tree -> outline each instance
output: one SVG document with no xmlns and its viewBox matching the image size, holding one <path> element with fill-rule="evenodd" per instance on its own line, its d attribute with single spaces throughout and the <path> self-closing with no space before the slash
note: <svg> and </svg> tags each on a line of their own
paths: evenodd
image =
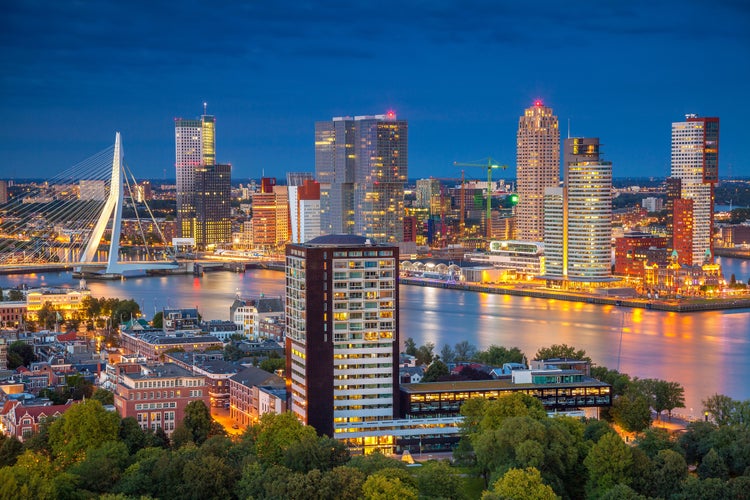
<svg viewBox="0 0 750 500">
<path fill-rule="evenodd" d="M 224 359 L 227 361 L 236 361 L 242 358 L 245 353 L 238 347 L 232 342 L 229 342 L 224 348 Z"/>
<path fill-rule="evenodd" d="M 434 349 L 435 345 L 431 342 L 427 342 L 425 345 L 421 346 L 417 349 L 416 356 L 416 360 L 418 365 L 429 365 L 432 361 L 434 357 Z"/>
<path fill-rule="evenodd" d="M 540 473 L 538 469 L 532 467 L 528 467 L 524 469 L 513 468 L 509 470 L 499 479 L 494 484 L 490 491 L 485 491 L 482 496 L 482 500 L 552 500 L 560 498 L 549 485 L 544 484 Z"/>
<path fill-rule="evenodd" d="M 8 293 L 8 300 L 11 301 L 17 301 L 15 302 L 23 301 L 25 300 L 25 296 L 23 292 L 20 290 L 15 289 L 11 289 Z"/>
<path fill-rule="evenodd" d="M 702 401 L 704 407 L 704 411 L 708 413 L 716 424 L 720 426 L 726 425 L 730 423 L 736 408 L 736 401 L 728 396 L 721 394 L 715 394 Z"/>
<path fill-rule="evenodd" d="M 645 396 L 630 389 L 627 393 L 616 398 L 611 410 L 611 414 L 615 422 L 625 430 L 629 432 L 640 432 L 649 427 L 651 421 L 651 417 L 649 401 Z"/>
<path fill-rule="evenodd" d="M 702 479 L 713 478 L 724 480 L 728 479 L 728 470 L 724 460 L 720 457 L 715 448 L 711 448 L 701 461 L 701 462 L 697 469 L 698 476 Z"/>
<path fill-rule="evenodd" d="M 115 299 L 116 301 L 114 307 L 112 307 L 111 318 L 113 325 L 124 323 L 132 319 L 137 319 L 140 315 L 140 306 L 134 299 L 122 300 Z"/>
<path fill-rule="evenodd" d="M 344 466 L 340 466 L 324 474 L 320 481 L 319 492 L 319 498 L 323 499 L 338 500 L 359 500 L 362 496 L 362 486 L 365 480 L 365 475 L 360 471 L 350 467 Z"/>
<path fill-rule="evenodd" d="M 8 347 L 7 356 L 7 365 L 8 369 L 13 370 L 20 366 L 24 366 L 28 367 L 32 362 L 36 361 L 36 355 L 34 354 L 34 350 L 32 346 L 20 340 L 12 342 Z"/>
<path fill-rule="evenodd" d="M 305 440 L 316 440 L 317 436 L 315 431 L 312 427 L 303 425 L 290 411 L 282 414 L 267 413 L 262 416 L 259 422 L 252 430 L 257 433 L 255 440 L 256 452 L 259 461 L 263 466 L 280 465 L 284 459 L 285 452 L 296 443 Z"/>
<path fill-rule="evenodd" d="M 14 465 L 18 457 L 23 451 L 23 445 L 17 438 L 0 433 L 0 468 Z"/>
<path fill-rule="evenodd" d="M 90 397 L 100 402 L 103 406 L 110 405 L 114 405 L 114 397 L 113 393 L 105 389 L 97 388 L 91 395 Z"/>
<path fill-rule="evenodd" d="M 477 359 L 482 363 L 493 366 L 501 366 L 506 363 L 522 363 L 524 358 L 524 354 L 517 346 L 510 349 L 500 346 L 492 345 L 485 351 L 481 351 L 477 353 Z"/>
<path fill-rule="evenodd" d="M 153 328 L 163 328 L 163 311 L 159 311 L 157 312 L 156 312 L 152 319 L 151 323 Z"/>
<path fill-rule="evenodd" d="M 445 461 L 431 461 L 426 463 L 416 471 L 416 481 L 420 497 L 427 498 L 459 499 L 462 498 L 462 483 L 461 479 L 455 470 Z"/>
<path fill-rule="evenodd" d="M 455 361 L 459 362 L 464 361 L 470 361 L 474 359 L 476 355 L 477 350 L 475 346 L 464 340 L 456 344 L 455 345 Z"/>
<path fill-rule="evenodd" d="M 270 373 L 274 373 L 278 370 L 284 370 L 286 366 L 286 360 L 283 358 L 269 358 L 271 357 L 265 359 L 260 363 L 259 368 Z"/>
<path fill-rule="evenodd" d="M 203 401 L 197 400 L 189 403 L 185 408 L 184 418 L 182 423 L 188 432 L 192 442 L 199 446 L 211 436 L 222 433 L 223 429 L 214 422 L 208 408 Z"/>
<path fill-rule="evenodd" d="M 564 359 L 584 360 L 590 362 L 591 362 L 591 358 L 587 356 L 585 350 L 577 350 L 573 347 L 566 344 L 554 344 L 549 347 L 540 348 L 537 352 L 534 358 L 536 360 L 543 360 L 559 358 Z"/>
<path fill-rule="evenodd" d="M 85 457 L 85 451 L 90 448 L 99 446 L 107 441 L 114 441 L 118 438 L 119 424 L 119 417 L 116 413 L 106 411 L 99 401 L 89 400 L 72 405 L 61 417 L 54 421 L 49 430 L 49 443 L 55 457 L 64 465 L 80 461 Z"/>
<path fill-rule="evenodd" d="M 440 352 L 440 358 L 443 362 L 447 363 L 451 363 L 455 361 L 456 354 L 454 349 L 448 344 L 444 344 Z"/>
<path fill-rule="evenodd" d="M 685 460 L 680 454 L 675 451 L 668 449 L 660 450 L 653 462 L 655 470 L 652 483 L 653 492 L 658 496 L 664 498 L 668 498 L 673 492 L 679 491 L 681 483 L 687 478 L 688 469 Z"/>
<path fill-rule="evenodd" d="M 636 443 L 639 449 L 643 451 L 651 459 L 655 459 L 661 450 L 666 450 L 679 451 L 679 446 L 671 437 L 666 429 L 660 428 L 648 428 L 636 439 Z"/>
<path fill-rule="evenodd" d="M 416 488 L 404 483 L 398 478 L 392 479 L 380 474 L 374 474 L 367 478 L 362 487 L 364 498 L 368 500 L 389 500 L 397 498 L 407 500 L 417 500 L 418 496 L 418 492 Z"/>
<path fill-rule="evenodd" d="M 121 477 L 129 459 L 128 449 L 125 443 L 112 441 L 108 441 L 98 447 L 89 449 L 86 453 L 85 459 L 71 467 L 68 471 L 77 476 L 78 487 L 93 493 L 104 493 L 111 490 Z"/>
<path fill-rule="evenodd" d="M 325 435 L 316 439 L 310 438 L 306 438 L 299 441 L 291 443 L 289 447 L 285 450 L 282 464 L 291 470 L 297 472 L 307 473 L 315 469 L 325 472 L 331 470 L 336 467 L 346 464 L 350 459 L 350 455 L 348 449 L 341 441 L 330 438 Z"/>
<path fill-rule="evenodd" d="M 49 302 L 45 302 L 37 313 L 37 321 L 41 329 L 50 329 L 55 326 L 56 322 L 57 322 L 58 314 L 53 305 Z"/>
<path fill-rule="evenodd" d="M 631 469 L 633 462 L 631 450 L 617 434 L 606 434 L 592 448 L 584 460 L 584 464 L 589 471 L 589 478 L 586 484 L 587 496 L 596 497 L 618 484 L 630 485 L 631 479 Z"/>
<path fill-rule="evenodd" d="M 425 372 L 422 382 L 434 382 L 440 380 L 444 377 L 447 377 L 450 373 L 448 366 L 441 360 L 439 359 L 430 364 L 430 365 Z"/>
<path fill-rule="evenodd" d="M 408 337 L 404 342 L 405 353 L 412 356 L 416 356 L 417 351 L 417 347 L 415 342 L 413 338 L 412 337 Z"/>
</svg>

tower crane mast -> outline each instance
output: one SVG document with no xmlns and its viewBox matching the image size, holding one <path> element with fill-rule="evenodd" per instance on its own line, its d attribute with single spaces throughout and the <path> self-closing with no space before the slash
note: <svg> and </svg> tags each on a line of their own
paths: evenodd
<svg viewBox="0 0 750 500">
<path fill-rule="evenodd" d="M 492 237 L 491 212 L 492 182 L 492 170 L 498 168 L 507 169 L 507 165 L 500 165 L 494 162 L 492 158 L 488 156 L 486 163 L 472 163 L 454 162 L 453 166 L 470 167 L 476 167 L 485 168 L 487 171 L 487 183 L 486 206 L 486 235 L 488 244 Z M 462 184 L 462 205 L 463 203 L 463 182 Z"/>
</svg>

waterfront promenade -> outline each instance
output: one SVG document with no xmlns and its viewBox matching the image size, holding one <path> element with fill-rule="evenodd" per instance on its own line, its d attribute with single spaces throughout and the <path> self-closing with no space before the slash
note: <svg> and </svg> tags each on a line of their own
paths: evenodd
<svg viewBox="0 0 750 500">
<path fill-rule="evenodd" d="M 664 300 L 654 299 L 632 298 L 622 298 L 585 293 L 547 289 L 537 285 L 528 284 L 514 285 L 503 285 L 457 282 L 449 282 L 440 280 L 409 277 L 401 277 L 400 283 L 406 285 L 422 286 L 470 291 L 497 294 L 559 300 L 625 307 L 649 309 L 674 312 L 687 312 L 750 308 L 750 297 L 714 298 L 689 298 Z"/>
</svg>

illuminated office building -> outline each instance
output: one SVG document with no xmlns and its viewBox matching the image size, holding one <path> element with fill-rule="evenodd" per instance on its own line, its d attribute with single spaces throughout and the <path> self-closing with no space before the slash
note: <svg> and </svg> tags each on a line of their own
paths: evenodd
<svg viewBox="0 0 750 500">
<path fill-rule="evenodd" d="M 545 189 L 544 208 L 544 233 L 546 272 L 547 278 L 588 282 L 607 280 L 611 277 L 611 212 L 612 164 L 599 159 L 599 138 L 570 138 L 565 140 L 564 187 L 553 187 Z"/>
<path fill-rule="evenodd" d="M 560 142 L 558 120 L 551 108 L 544 106 L 541 100 L 536 100 L 533 105 L 525 110 L 524 115 L 520 117 L 517 138 L 517 191 L 519 199 L 516 209 L 516 231 L 517 239 L 527 241 L 544 241 L 543 209 L 545 189 L 549 187 L 557 187 L 559 183 L 560 157 Z"/>
<path fill-rule="evenodd" d="M 378 242 L 391 243 L 403 241 L 404 188 L 408 172 L 408 126 L 406 120 L 398 120 L 394 112 L 382 115 L 333 118 L 329 121 L 315 123 L 315 164 L 316 178 L 321 186 L 321 229 L 324 234 L 359 234 Z"/>
<path fill-rule="evenodd" d="M 682 248 L 683 252 L 677 251 L 680 264 L 701 264 L 713 258 L 713 249 L 712 234 L 714 211 L 714 187 L 718 180 L 719 128 L 719 117 L 707 118 L 689 114 L 683 122 L 672 123 L 671 176 L 680 180 L 681 198 L 692 200 L 692 235 L 682 234 L 683 241 L 677 241 L 678 236 L 676 226 L 674 230 L 674 248 Z M 681 208 L 681 218 L 686 219 L 684 204 Z M 690 240 L 689 250 L 686 237 Z M 672 222 L 677 226 L 677 219 Z"/>
<path fill-rule="evenodd" d="M 175 158 L 176 180 L 176 198 L 178 233 L 180 237 L 193 237 L 195 232 L 195 218 L 196 214 L 195 195 L 196 170 L 200 167 L 208 166 L 216 164 L 215 143 L 215 117 L 205 114 L 205 105 L 203 115 L 197 119 L 191 119 L 175 118 Z"/>
</svg>

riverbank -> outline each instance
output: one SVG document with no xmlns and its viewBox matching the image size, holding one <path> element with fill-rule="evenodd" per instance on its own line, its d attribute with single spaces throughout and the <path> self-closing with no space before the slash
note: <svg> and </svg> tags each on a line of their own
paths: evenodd
<svg viewBox="0 0 750 500">
<path fill-rule="evenodd" d="M 594 304 L 657 310 L 673 312 L 690 312 L 750 308 L 750 298 L 714 298 L 710 299 L 690 298 L 668 300 L 621 298 L 536 288 L 529 285 L 509 286 L 472 283 L 452 283 L 437 280 L 401 277 L 399 283 L 407 285 L 451 289 L 495 294 L 521 296 L 546 299 L 553 299 Z"/>
</svg>

